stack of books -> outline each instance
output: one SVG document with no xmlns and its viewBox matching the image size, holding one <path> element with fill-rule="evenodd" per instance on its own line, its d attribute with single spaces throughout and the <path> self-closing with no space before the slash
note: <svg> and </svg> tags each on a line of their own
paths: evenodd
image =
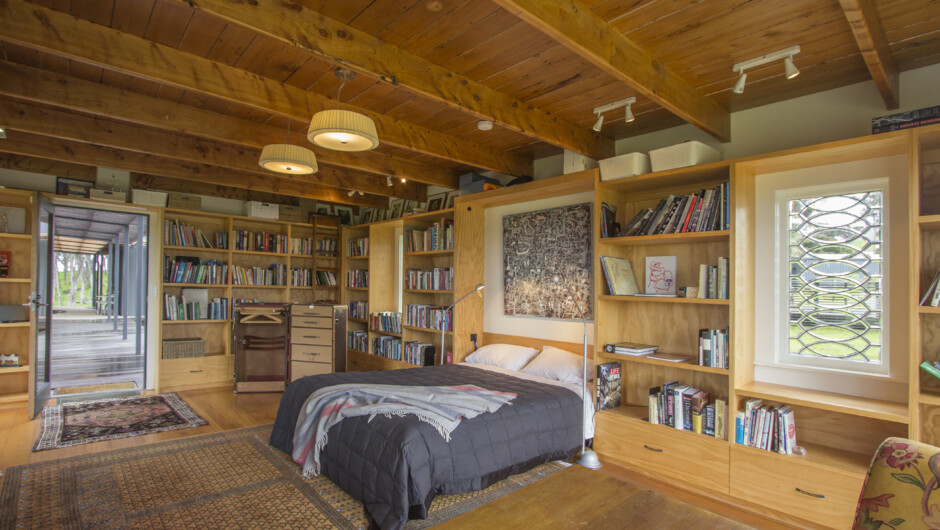
<svg viewBox="0 0 940 530">
<path fill-rule="evenodd" d="M 795 425 L 794 411 L 788 405 L 776 406 L 763 404 L 761 399 L 754 398 L 745 402 L 745 411 L 736 411 L 736 443 L 783 454 L 792 454 L 796 446 Z"/>
<path fill-rule="evenodd" d="M 631 356 L 645 356 L 655 352 L 658 350 L 658 346 L 628 342 L 620 342 L 622 343 L 609 344 L 605 346 L 605 352 Z"/>
</svg>

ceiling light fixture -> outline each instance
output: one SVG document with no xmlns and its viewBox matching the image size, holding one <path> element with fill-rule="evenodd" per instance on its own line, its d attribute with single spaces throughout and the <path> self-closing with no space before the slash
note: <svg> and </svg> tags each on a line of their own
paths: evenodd
<svg viewBox="0 0 940 530">
<path fill-rule="evenodd" d="M 386 177 L 386 185 L 389 187 L 393 186 L 392 178 L 390 175 Z"/>
<path fill-rule="evenodd" d="M 301 146 L 290 144 L 290 120 L 288 120 L 287 131 L 287 143 L 281 144 L 268 144 L 263 147 L 259 160 L 259 166 L 274 172 L 288 174 L 310 174 L 318 171 L 318 167 L 315 154 L 307 148 Z"/>
<path fill-rule="evenodd" d="M 337 91 L 337 109 L 320 111 L 312 117 L 307 136 L 308 140 L 317 145 L 332 150 L 351 152 L 367 151 L 375 148 L 379 145 L 379 141 L 374 121 L 365 115 L 355 112 L 338 108 L 341 102 L 340 93 L 345 84 L 356 77 L 355 71 L 337 67 L 333 71 L 335 76 L 343 81 Z"/>
<path fill-rule="evenodd" d="M 604 121 L 603 113 L 622 107 L 625 107 L 625 122 L 629 123 L 635 120 L 635 117 L 632 111 L 632 104 L 636 102 L 636 97 L 632 97 L 621 100 L 594 108 L 593 112 L 598 116 L 592 128 L 593 131 L 600 132 Z"/>
<path fill-rule="evenodd" d="M 356 191 L 355 190 L 351 190 L 348 192 L 348 196 L 351 197 L 354 195 L 355 195 Z"/>
<path fill-rule="evenodd" d="M 740 94 L 744 92 L 747 76 L 745 70 L 759 66 L 782 59 L 784 60 L 785 78 L 789 80 L 799 75 L 799 71 L 793 62 L 793 56 L 801 51 L 800 45 L 795 45 L 787 48 L 766 54 L 758 57 L 734 64 L 732 68 L 734 72 L 739 73 L 739 77 L 733 88 L 734 94 Z"/>
<path fill-rule="evenodd" d="M 403 183 L 403 184 L 407 182 L 407 179 L 404 177 L 401 178 L 401 183 Z"/>
</svg>

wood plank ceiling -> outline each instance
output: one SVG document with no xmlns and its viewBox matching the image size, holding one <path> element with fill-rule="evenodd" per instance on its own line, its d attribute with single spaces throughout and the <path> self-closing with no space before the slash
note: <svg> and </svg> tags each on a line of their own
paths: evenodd
<svg viewBox="0 0 940 530">
<path fill-rule="evenodd" d="M 512 175 L 531 174 L 533 159 L 567 149 L 599 159 L 613 154 L 614 140 L 691 122 L 724 142 L 734 137 L 728 113 L 867 80 L 891 109 L 898 107 L 898 72 L 940 62 L 940 8 L 931 0 L 497 0 L 34 0 L 0 0 L 0 123 L 9 133 L 0 143 L 0 165 L 78 175 L 81 167 L 97 165 L 129 170 L 142 185 L 238 197 L 287 195 L 379 207 L 390 197 L 422 200 L 428 184 L 454 188 L 460 173 L 489 169 Z M 312 113 L 339 106 L 361 112 L 375 119 L 382 145 L 373 151 L 349 154 L 313 147 L 304 138 Z M 312 176 L 281 176 L 257 166 L 261 146 L 288 140 L 314 149 L 321 169 Z M 802 75 L 786 82 L 780 61 L 750 70 L 744 94 L 733 94 L 734 63 L 798 44 L 803 49 L 794 59 Z M 600 134 L 591 131 L 594 107 L 635 95 L 635 121 L 628 124 L 611 112 Z M 336 96 L 339 82 L 331 71 L 340 64 L 360 74 Z M 478 131 L 477 120 L 494 121 L 493 131 Z"/>
</svg>

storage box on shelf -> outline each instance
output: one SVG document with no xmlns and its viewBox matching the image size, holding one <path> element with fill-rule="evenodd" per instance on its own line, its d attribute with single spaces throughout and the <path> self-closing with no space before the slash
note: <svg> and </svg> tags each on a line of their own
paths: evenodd
<svg viewBox="0 0 940 530">
<path fill-rule="evenodd" d="M 32 221 L 36 199 L 36 192 L 4 189 L 0 191 L 0 213 L 6 214 L 0 217 L 5 222 L 0 224 L 0 261 L 7 261 L 4 274 L 0 276 L 0 305 L 20 305 L 28 302 L 35 268 L 35 250 L 33 246 Z M 0 404 L 7 403 L 25 404 L 29 397 L 29 370 L 33 361 L 30 345 L 31 323 L 27 321 L 0 322 L 0 355 L 17 354 L 19 366 L 0 366 Z M 15 223 L 10 222 L 15 217 Z"/>
</svg>

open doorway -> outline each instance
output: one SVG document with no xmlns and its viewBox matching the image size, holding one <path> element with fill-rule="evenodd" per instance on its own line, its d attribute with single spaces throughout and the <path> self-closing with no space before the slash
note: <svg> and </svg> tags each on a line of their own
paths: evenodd
<svg viewBox="0 0 940 530">
<path fill-rule="evenodd" d="M 48 378 L 53 397 L 73 396 L 77 399 L 89 399 L 107 391 L 108 397 L 133 394 L 146 386 L 146 299 L 148 280 L 148 246 L 149 216 L 139 214 L 56 205 L 52 219 L 51 289 L 52 311 L 49 317 L 49 363 Z"/>
</svg>

